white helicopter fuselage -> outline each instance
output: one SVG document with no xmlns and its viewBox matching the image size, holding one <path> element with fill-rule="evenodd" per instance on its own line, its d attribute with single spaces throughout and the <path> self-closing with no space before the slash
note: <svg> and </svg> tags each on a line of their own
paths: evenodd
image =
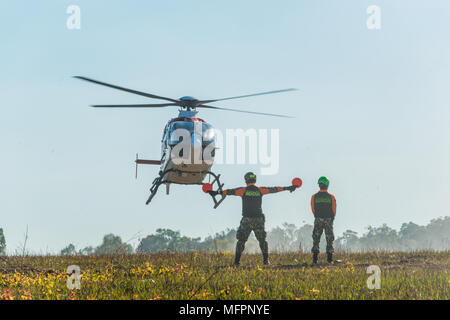
<svg viewBox="0 0 450 320">
<path fill-rule="evenodd" d="M 205 159 L 204 155 L 206 146 L 208 146 L 208 150 L 214 150 L 215 136 L 211 134 L 206 142 L 205 139 L 205 130 L 213 130 L 212 126 L 207 123 L 203 120 L 195 117 L 196 112 L 191 111 L 187 112 L 180 112 L 179 117 L 170 120 L 165 127 L 162 139 L 161 158 L 161 171 L 166 173 L 162 181 L 166 184 L 174 183 L 179 184 L 201 184 L 210 170 L 213 164 L 214 158 L 210 156 Z M 189 143 L 183 148 L 176 144 L 180 142 L 175 130 L 184 129 L 190 138 Z M 200 128 L 200 132 L 194 131 L 194 127 Z M 181 149 L 184 154 L 179 154 Z"/>
</svg>

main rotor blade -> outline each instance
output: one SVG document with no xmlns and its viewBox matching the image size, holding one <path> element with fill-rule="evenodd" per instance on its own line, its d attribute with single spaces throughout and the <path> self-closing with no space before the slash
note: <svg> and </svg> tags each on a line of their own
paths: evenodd
<svg viewBox="0 0 450 320">
<path fill-rule="evenodd" d="M 198 105 L 197 108 L 202 108 L 215 109 L 222 110 L 233 111 L 237 112 L 254 114 L 271 116 L 289 118 L 293 118 L 295 117 L 284 115 L 276 114 L 257 112 L 249 111 L 234 109 L 218 107 L 205 105 Z"/>
<path fill-rule="evenodd" d="M 201 105 L 205 103 L 209 103 L 219 101 L 235 99 L 249 97 L 263 95 L 279 93 L 283 92 L 294 91 L 299 90 L 294 88 L 288 88 L 290 89 L 286 89 L 271 91 L 258 93 L 246 95 L 237 96 L 225 98 L 210 100 L 203 100 L 198 102 L 198 105 Z"/>
<path fill-rule="evenodd" d="M 156 99 L 160 99 L 169 101 L 173 102 L 177 102 L 179 101 L 171 98 L 169 98 L 155 95 L 130 89 L 110 84 L 92 79 L 80 76 L 74 76 L 74 78 L 75 78 L 86 81 L 112 88 L 124 91 L 143 96 Z"/>
<path fill-rule="evenodd" d="M 139 104 L 119 105 L 93 105 L 90 107 L 101 108 L 155 108 L 171 106 L 176 106 L 179 104 L 173 103 L 167 103 L 165 104 Z"/>
</svg>

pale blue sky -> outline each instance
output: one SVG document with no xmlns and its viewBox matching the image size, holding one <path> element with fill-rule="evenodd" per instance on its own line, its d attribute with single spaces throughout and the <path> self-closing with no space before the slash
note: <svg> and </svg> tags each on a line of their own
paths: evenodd
<svg viewBox="0 0 450 320">
<path fill-rule="evenodd" d="M 203 236 L 239 225 L 241 200 L 229 197 L 216 211 L 198 186 L 173 186 L 171 195 L 158 194 L 149 207 L 144 205 L 150 184 L 158 171 L 157 167 L 141 167 L 139 180 L 134 179 L 134 158 L 136 152 L 149 159 L 159 157 L 161 132 L 167 120 L 177 115 L 176 109 L 144 110 L 97 110 L 89 108 L 89 104 L 151 103 L 156 101 L 75 80 L 70 76 L 81 75 L 173 98 L 189 95 L 204 99 L 294 87 L 299 88 L 297 92 L 224 102 L 217 106 L 294 115 L 296 119 L 281 119 L 227 112 L 202 110 L 199 116 L 219 128 L 280 128 L 280 169 L 278 176 L 259 177 L 260 185 L 287 185 L 295 175 L 304 179 L 304 186 L 293 194 L 285 193 L 267 196 L 263 204 L 268 228 L 287 222 L 298 224 L 314 221 L 308 204 L 319 176 L 326 175 L 331 179 L 330 191 L 337 196 L 338 210 L 335 226 L 337 235 L 349 228 L 363 233 L 365 226 L 386 223 L 396 228 L 408 220 L 424 225 L 431 219 L 448 214 L 449 147 L 450 57 L 450 3 L 446 0 L 426 1 L 248 1 L 39 1 L 8 0 L 0 2 L 0 85 L 1 99 L 0 132 L 2 151 L 0 162 L 0 227 L 4 228 L 10 253 L 18 247 L 28 224 L 30 249 L 36 252 L 55 252 L 71 242 L 80 247 L 99 244 L 104 234 L 112 232 L 126 240 L 139 231 L 145 236 L 159 227 L 172 228 L 190 236 Z M 219 165 L 213 169 L 221 173 L 226 187 L 241 186 L 243 173 L 258 167 L 246 165 Z M 380 5 L 382 16 L 381 30 L 367 30 L 365 9 L 372 4 Z M 71 3 L 81 7 L 81 30 L 68 30 L 66 9 Z"/>
</svg>

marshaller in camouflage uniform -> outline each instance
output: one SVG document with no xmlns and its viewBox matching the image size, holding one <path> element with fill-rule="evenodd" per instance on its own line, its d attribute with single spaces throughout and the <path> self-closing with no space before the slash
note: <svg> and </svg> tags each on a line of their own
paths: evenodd
<svg viewBox="0 0 450 320">
<path fill-rule="evenodd" d="M 237 231 L 236 237 L 238 241 L 236 247 L 236 251 L 235 264 L 239 265 L 240 261 L 240 257 L 245 248 L 245 244 L 251 232 L 253 231 L 257 240 L 258 240 L 263 257 L 264 264 L 268 264 L 268 244 L 266 240 L 265 221 L 265 216 L 261 214 L 261 217 L 242 217 L 239 227 Z"/>
<path fill-rule="evenodd" d="M 265 217 L 262 210 L 262 196 L 268 194 L 288 190 L 292 193 L 296 188 L 296 186 L 283 187 L 258 187 L 255 185 L 256 181 L 256 175 L 250 171 L 244 176 L 247 186 L 233 189 L 227 189 L 222 192 L 223 195 L 229 195 L 240 196 L 242 199 L 242 217 L 236 236 L 238 241 L 236 245 L 235 265 L 239 265 L 241 256 L 245 248 L 245 244 L 251 232 L 253 231 L 259 243 L 259 245 L 263 255 L 263 264 L 269 264 L 268 244 L 266 240 L 265 221 Z M 208 192 L 213 195 L 218 194 L 214 191 Z"/>
<path fill-rule="evenodd" d="M 320 191 L 312 196 L 311 201 L 311 208 L 315 217 L 313 233 L 312 235 L 313 241 L 312 254 L 313 252 L 313 263 L 316 264 L 318 259 L 320 239 L 322 235 L 323 231 L 325 231 L 326 240 L 327 244 L 326 248 L 327 256 L 327 260 L 330 264 L 333 261 L 332 258 L 334 252 L 333 245 L 334 239 L 333 224 L 336 213 L 336 199 L 334 195 L 328 192 L 329 180 L 325 177 L 320 177 L 318 181 Z"/>
</svg>

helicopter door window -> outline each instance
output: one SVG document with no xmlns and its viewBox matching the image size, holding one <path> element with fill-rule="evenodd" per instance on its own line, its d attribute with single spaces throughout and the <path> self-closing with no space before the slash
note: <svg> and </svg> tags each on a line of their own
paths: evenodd
<svg viewBox="0 0 450 320">
<path fill-rule="evenodd" d="M 164 130 L 161 142 L 162 142 L 161 147 L 161 151 L 162 159 L 164 158 L 165 154 L 165 150 L 167 147 L 168 140 L 167 142 L 168 135 L 168 131 L 169 125 L 166 125 L 164 129 Z"/>
<path fill-rule="evenodd" d="M 162 139 L 161 141 L 164 142 L 162 141 L 166 140 L 166 135 L 168 130 L 168 126 L 166 125 L 163 132 Z"/>
</svg>

